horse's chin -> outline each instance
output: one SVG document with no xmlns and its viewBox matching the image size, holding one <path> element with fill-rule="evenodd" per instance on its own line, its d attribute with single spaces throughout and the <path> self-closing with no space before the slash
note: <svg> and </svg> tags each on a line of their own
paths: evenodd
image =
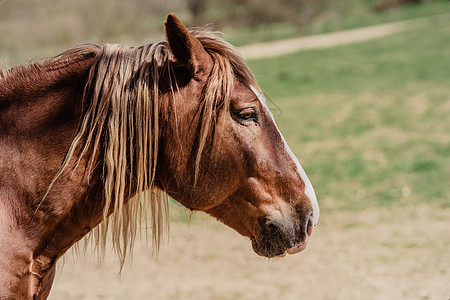
<svg viewBox="0 0 450 300">
<path fill-rule="evenodd" d="M 313 226 L 309 226 L 305 233 L 303 234 L 303 238 L 298 239 L 288 238 L 286 233 L 283 230 L 283 228 L 269 225 L 265 230 L 261 232 L 260 238 L 252 240 L 252 246 L 255 253 L 261 256 L 269 258 L 281 258 L 288 254 L 292 255 L 301 252 L 306 249 L 313 230 Z"/>
<path fill-rule="evenodd" d="M 292 246 L 286 246 L 284 237 L 280 235 L 274 238 L 273 235 L 270 239 L 264 238 L 259 241 L 253 240 L 252 242 L 252 246 L 255 253 L 261 256 L 269 258 L 282 258 L 286 256 L 287 253 L 291 255 L 299 253 L 306 249 L 309 241 L 310 235 L 309 235 L 302 241 L 297 243 Z"/>
<path fill-rule="evenodd" d="M 308 244 L 308 240 L 309 238 L 308 237 L 305 241 L 295 244 L 293 247 L 287 248 L 282 245 L 281 245 L 275 249 L 272 246 L 272 251 L 269 250 L 271 249 L 261 249 L 257 244 L 253 242 L 252 245 L 255 253 L 261 256 L 263 256 L 269 258 L 284 258 L 287 254 L 291 255 L 299 253 L 306 249 Z"/>
</svg>

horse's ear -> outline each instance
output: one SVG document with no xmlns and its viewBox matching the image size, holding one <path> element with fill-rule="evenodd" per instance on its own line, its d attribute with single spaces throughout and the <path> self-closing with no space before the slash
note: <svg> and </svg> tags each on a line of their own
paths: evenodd
<svg viewBox="0 0 450 300">
<path fill-rule="evenodd" d="M 211 70 L 213 64 L 212 59 L 206 51 L 198 39 L 191 34 L 180 20 L 173 14 L 169 14 L 165 22 L 166 35 L 169 46 L 177 62 L 181 64 L 187 68 L 192 77 L 196 79 L 201 79 L 207 77 Z"/>
</svg>

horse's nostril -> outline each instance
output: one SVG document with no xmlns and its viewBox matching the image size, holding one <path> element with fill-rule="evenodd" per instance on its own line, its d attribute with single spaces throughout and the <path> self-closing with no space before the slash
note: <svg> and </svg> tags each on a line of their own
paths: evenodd
<svg viewBox="0 0 450 300">
<path fill-rule="evenodd" d="M 314 221 L 313 214 L 312 212 L 309 216 L 308 221 L 308 226 L 314 226 Z"/>
<path fill-rule="evenodd" d="M 313 226 L 308 224 L 307 233 L 308 237 L 312 235 L 313 230 Z"/>
<path fill-rule="evenodd" d="M 313 217 L 313 213 L 311 213 L 308 219 L 307 226 L 306 225 L 306 230 L 308 237 L 312 235 L 313 228 L 314 226 Z"/>
</svg>

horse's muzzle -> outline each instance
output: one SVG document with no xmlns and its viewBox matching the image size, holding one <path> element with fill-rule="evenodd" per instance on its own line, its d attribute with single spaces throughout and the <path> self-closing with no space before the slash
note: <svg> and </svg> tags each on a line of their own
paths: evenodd
<svg viewBox="0 0 450 300">
<path fill-rule="evenodd" d="M 313 231 L 313 216 L 311 212 L 307 218 L 301 218 L 295 222 L 290 222 L 286 220 L 265 220 L 264 222 L 260 222 L 261 226 L 259 237 L 252 240 L 252 245 L 254 250 L 258 255 L 270 258 L 284 256 L 286 253 L 291 254 L 295 254 L 301 252 L 306 248 Z"/>
</svg>

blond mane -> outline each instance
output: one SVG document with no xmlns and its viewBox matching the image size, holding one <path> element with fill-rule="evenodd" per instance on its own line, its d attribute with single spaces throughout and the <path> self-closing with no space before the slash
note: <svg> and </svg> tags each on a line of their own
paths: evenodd
<svg viewBox="0 0 450 300">
<path fill-rule="evenodd" d="M 150 225 L 154 251 L 158 252 L 163 232 L 168 228 L 168 198 L 166 193 L 155 186 L 155 182 L 160 125 L 158 116 L 159 110 L 160 79 L 163 75 L 169 78 L 170 97 L 176 97 L 178 87 L 174 75 L 174 59 L 165 41 L 134 48 L 108 44 L 101 47 L 89 45 L 80 46 L 62 55 L 65 59 L 72 53 L 81 53 L 95 49 L 97 53 L 86 84 L 84 96 L 87 106 L 81 124 L 58 173 L 48 188 L 47 194 L 62 173 L 78 166 L 83 158 L 87 157 L 89 174 L 95 169 L 100 154 L 102 163 L 102 181 L 104 185 L 104 198 L 103 221 L 93 232 L 91 239 L 102 254 L 105 250 L 108 232 L 110 233 L 114 250 L 118 254 L 122 267 L 128 251 L 132 250 L 138 230 L 143 221 L 147 229 L 147 213 L 150 212 Z M 214 65 L 200 99 L 200 126 L 198 148 L 195 161 L 194 183 L 198 181 L 198 172 L 203 151 L 214 126 L 219 111 L 228 111 L 233 82 L 235 78 L 246 84 L 256 86 L 254 78 L 240 55 L 232 46 L 208 31 L 200 29 L 192 32 L 200 41 L 213 60 Z"/>
</svg>

